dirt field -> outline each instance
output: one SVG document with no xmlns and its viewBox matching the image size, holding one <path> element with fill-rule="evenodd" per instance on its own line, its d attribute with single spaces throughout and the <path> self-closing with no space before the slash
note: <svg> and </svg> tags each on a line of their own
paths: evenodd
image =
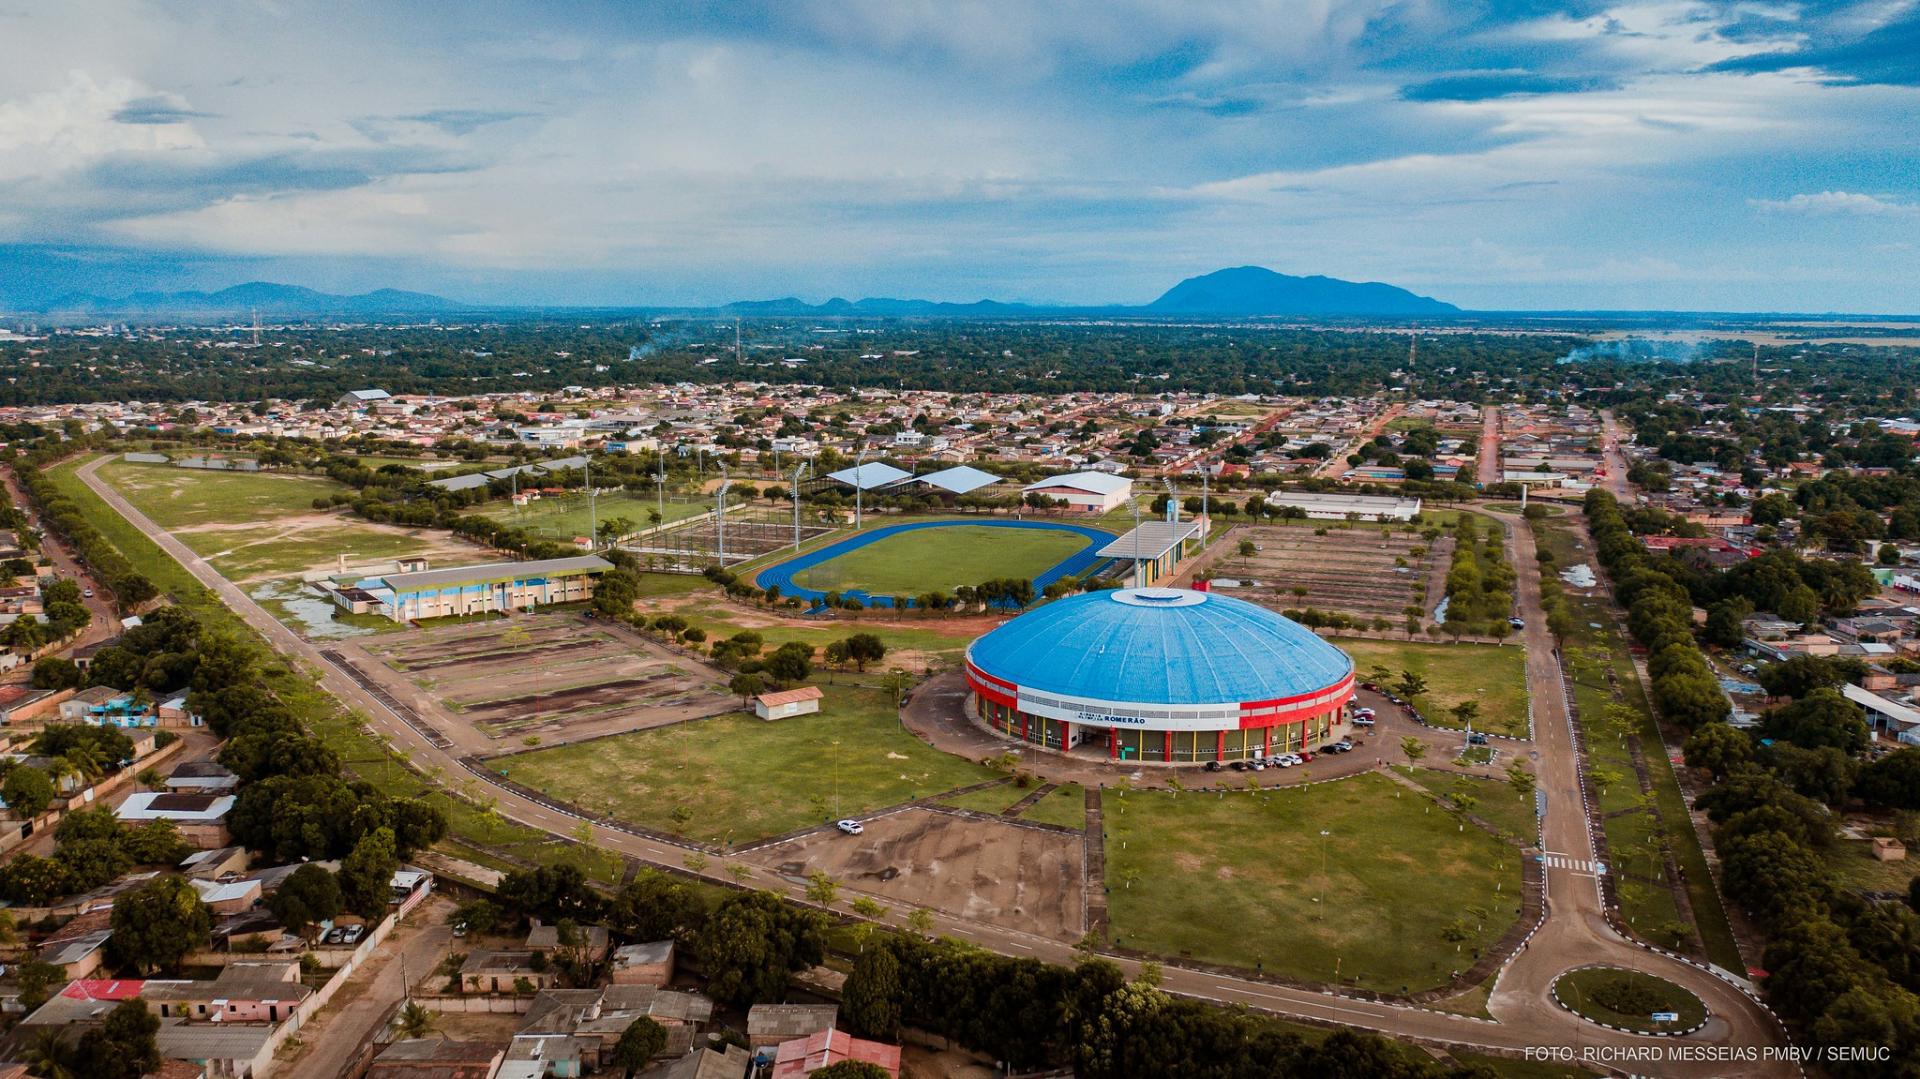
<svg viewBox="0 0 1920 1079">
<path fill-rule="evenodd" d="M 541 745 L 554 745 L 616 732 L 644 729 L 736 709 L 738 701 L 684 660 L 565 614 L 527 615 L 440 627 L 360 643 L 368 655 L 426 695 L 451 724 L 468 726 L 499 742 L 538 736 Z"/>
<path fill-rule="evenodd" d="M 813 833 L 759 850 L 752 859 L 798 877 L 817 869 L 853 887 L 897 900 L 902 905 L 934 908 L 966 918 L 1019 929 L 1062 940 L 1078 940 L 1084 933 L 1084 844 L 1077 834 L 981 820 L 917 808 L 865 820 L 865 834 L 857 839 L 831 831 Z"/>
<path fill-rule="evenodd" d="M 1385 618 L 1399 627 L 1409 606 L 1420 607 L 1423 621 L 1429 620 L 1439 597 L 1451 538 L 1444 536 L 1430 548 L 1419 534 L 1398 530 L 1383 536 L 1378 525 L 1358 524 L 1348 530 L 1335 521 L 1324 536 L 1307 527 L 1238 527 L 1223 541 L 1216 544 L 1210 570 L 1220 592 L 1277 610 L 1311 608 L 1365 618 Z M 1242 540 L 1252 540 L 1259 550 L 1244 559 L 1237 551 Z"/>
</svg>

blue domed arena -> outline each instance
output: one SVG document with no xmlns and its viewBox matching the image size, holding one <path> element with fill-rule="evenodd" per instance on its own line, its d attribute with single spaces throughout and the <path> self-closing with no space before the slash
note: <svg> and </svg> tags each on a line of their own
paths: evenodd
<svg viewBox="0 0 1920 1079">
<path fill-rule="evenodd" d="M 1268 609 L 1213 592 L 1152 587 L 1092 592 L 1061 599 L 1018 617 L 975 640 L 966 653 L 966 675 L 977 716 L 994 731 L 1042 747 L 1104 755 L 1115 760 L 1169 762 L 1227 761 L 1316 748 L 1344 732 L 1344 706 L 1353 697 L 1354 665 L 1347 655 L 1306 628 Z"/>
</svg>

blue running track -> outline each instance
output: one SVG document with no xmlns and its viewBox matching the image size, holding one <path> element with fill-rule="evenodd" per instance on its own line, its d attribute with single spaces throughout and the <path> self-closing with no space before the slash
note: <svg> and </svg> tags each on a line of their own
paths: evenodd
<svg viewBox="0 0 1920 1079">
<path fill-rule="evenodd" d="M 781 595 L 809 601 L 817 606 L 826 593 L 796 584 L 793 575 L 869 544 L 904 532 L 950 526 L 1043 529 L 1070 532 L 1085 537 L 1088 542 L 1083 549 L 1035 577 L 1032 582 L 1037 593 L 1058 579 L 1079 575 L 1101 561 L 1096 552 L 1116 538 L 1113 533 L 1086 526 L 1049 521 L 983 519 L 975 520 L 928 521 L 893 525 L 863 532 L 809 552 L 761 571 L 753 581 L 762 589 L 778 585 Z M 892 607 L 891 596 L 873 596 L 860 589 L 845 589 L 840 594 L 858 600 L 867 607 Z"/>
</svg>

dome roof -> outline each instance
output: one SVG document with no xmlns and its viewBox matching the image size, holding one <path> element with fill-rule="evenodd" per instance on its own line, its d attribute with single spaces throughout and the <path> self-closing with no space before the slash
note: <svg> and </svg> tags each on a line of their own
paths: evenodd
<svg viewBox="0 0 1920 1079">
<path fill-rule="evenodd" d="M 1018 617 L 972 642 L 967 658 L 986 674 L 1028 689 L 1101 700 L 1163 704 L 1194 704 L 1262 701 L 1310 693 L 1332 687 L 1354 671 L 1351 658 L 1304 627 L 1263 607 L 1215 593 L 1166 588 L 1097 591 L 1057 600 Z"/>
</svg>

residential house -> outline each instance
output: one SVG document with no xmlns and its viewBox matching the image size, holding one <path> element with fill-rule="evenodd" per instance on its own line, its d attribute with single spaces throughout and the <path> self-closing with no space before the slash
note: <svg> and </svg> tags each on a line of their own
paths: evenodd
<svg viewBox="0 0 1920 1079">
<path fill-rule="evenodd" d="M 366 1079 L 496 1079 L 500 1074 L 506 1049 L 497 1041 L 462 1041 L 436 1037 L 395 1041 L 389 1045 L 369 1064 L 365 1073 Z"/>
<path fill-rule="evenodd" d="M 664 987 L 672 981 L 675 966 L 676 946 L 673 940 L 626 945 L 617 949 L 613 953 L 610 978 L 614 985 L 641 985 Z"/>
<path fill-rule="evenodd" d="M 231 837 L 226 825 L 226 819 L 236 800 L 234 795 L 190 794 L 162 792 L 141 792 L 129 796 L 116 810 L 116 816 L 125 824 L 136 825 L 151 820 L 173 821 L 183 840 L 201 849 L 213 849 L 228 846 Z"/>
<path fill-rule="evenodd" d="M 756 1050 L 778 1046 L 782 1043 L 833 1028 L 837 1022 L 838 1007 L 832 1004 L 756 1004 L 748 1011 L 747 1034 L 750 1049 Z"/>
</svg>

